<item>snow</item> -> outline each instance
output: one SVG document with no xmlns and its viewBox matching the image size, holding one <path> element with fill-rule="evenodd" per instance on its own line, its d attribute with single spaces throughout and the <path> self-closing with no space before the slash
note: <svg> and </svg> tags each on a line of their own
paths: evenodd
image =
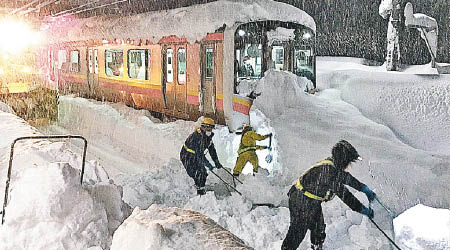
<svg viewBox="0 0 450 250">
<path fill-rule="evenodd" d="M 291 5 L 270 0 L 224 0 L 163 11 L 158 11 L 129 16 L 103 17 L 95 17 L 82 20 L 72 19 L 66 16 L 66 20 L 59 21 L 60 30 L 58 30 L 58 26 L 48 29 L 47 32 L 51 32 L 53 39 L 60 41 L 100 40 L 105 39 L 109 40 L 129 38 L 136 41 L 143 39 L 149 40 L 153 43 L 157 43 L 163 36 L 176 35 L 179 37 L 184 37 L 191 43 L 200 39 L 222 27 L 224 24 L 228 27 L 232 27 L 237 24 L 245 23 L 264 20 L 276 20 L 301 24 L 312 29 L 314 33 L 316 29 L 314 20 L 305 12 Z M 97 27 L 97 23 L 102 23 L 102 32 Z M 198 21 L 200 16 L 203 24 L 198 26 Z M 149 23 L 151 24 L 151 29 L 147 28 Z M 55 32 L 61 33 L 55 37 Z"/>
<path fill-rule="evenodd" d="M 295 36 L 296 35 L 294 33 L 295 29 L 288 29 L 281 27 L 279 27 L 274 30 L 268 31 L 267 34 L 268 45 L 272 45 L 275 42 L 280 42 L 280 43 L 285 41 L 294 40 Z"/>
<path fill-rule="evenodd" d="M 89 141 L 84 186 L 79 185 L 82 143 L 74 141 L 52 142 L 24 141 L 16 146 L 10 196 L 4 225 L 0 227 L 2 249 L 11 249 L 15 243 L 25 249 L 58 249 L 63 243 L 65 249 L 131 249 L 146 249 L 148 245 L 160 249 L 224 249 L 228 246 L 259 249 L 279 249 L 289 226 L 289 213 L 286 193 L 298 176 L 312 164 L 330 155 L 331 148 L 339 139 L 346 139 L 352 143 L 365 160 L 354 165 L 349 172 L 376 191 L 378 196 L 397 216 L 394 223 L 397 242 L 410 249 L 430 249 L 448 245 L 449 231 L 448 225 L 449 107 L 449 75 L 426 74 L 430 65 L 410 67 L 401 72 L 388 72 L 381 66 L 373 66 L 362 59 L 323 57 L 317 61 L 319 91 L 314 96 L 305 92 L 308 80 L 283 71 L 271 71 L 253 87 L 261 94 L 255 101 L 250 114 L 251 124 L 260 134 L 273 133 L 273 161 L 269 164 L 264 161 L 267 150 L 258 151 L 261 166 L 269 171 L 239 176 L 243 183 L 236 186 L 243 196 L 230 192 L 211 172 L 207 179 L 207 195 L 197 197 L 192 181 L 185 172 L 178 155 L 184 141 L 198 123 L 189 121 L 160 122 L 150 116 L 148 111 L 131 109 L 120 104 L 107 103 L 66 96 L 60 98 L 59 124 L 41 130 L 47 133 L 82 134 Z M 327 236 L 324 249 L 388 249 L 388 242 L 366 217 L 351 211 L 337 198 L 323 204 Z M 0 129 L 2 137 L 0 141 L 0 188 L 4 187 L 10 144 L 16 137 L 41 133 L 13 114 L 0 112 Z M 229 132 L 226 126 L 216 126 L 214 140 L 221 162 L 231 172 L 236 158 L 240 136 Z M 388 219 L 382 210 L 375 209 L 375 219 L 387 225 Z M 214 171 L 231 184 L 232 178 L 223 170 Z M 355 191 L 355 196 L 367 205 L 366 195 Z M 299 249 L 308 249 L 310 240 L 308 234 Z M 254 203 L 274 203 L 275 209 L 264 206 L 255 207 Z M 243 173 L 251 173 L 251 166 L 247 165 Z M 261 141 L 259 145 L 267 145 L 268 141 Z M 134 211 L 129 217 L 129 205 Z M 419 218 L 433 216 L 425 221 Z M 436 232 L 432 238 L 427 232 Z"/>
<path fill-rule="evenodd" d="M 116 232 L 111 248 L 111 250 L 125 250 L 132 249 L 136 250 L 155 249 L 197 249 L 201 250 L 216 249 L 252 249 L 245 246 L 244 242 L 216 224 L 215 222 L 206 216 L 195 211 L 178 208 L 168 208 L 163 206 L 153 205 L 146 210 L 135 209 L 132 214 L 121 226 Z"/>
<path fill-rule="evenodd" d="M 449 232 L 449 213 L 448 209 L 435 209 L 419 204 L 404 212 L 404 213 L 395 218 L 394 222 L 396 226 L 395 230 L 400 247 L 407 249 L 432 249 L 441 250 L 448 249 L 449 245 L 448 236 L 445 232 Z"/>
<path fill-rule="evenodd" d="M 98 246 L 105 250 L 110 244 L 112 239 L 112 234 L 129 214 L 129 207 L 122 201 L 120 187 L 116 186 L 112 180 L 101 182 L 101 177 L 105 171 L 92 162 L 87 162 L 86 168 L 92 171 L 86 171 L 84 189 L 80 184 L 81 157 L 67 149 L 65 144 L 61 142 L 50 142 L 42 140 L 27 140 L 16 143 L 14 150 L 14 158 L 8 197 L 8 205 L 5 211 L 5 223 L 0 229 L 0 249 L 57 249 L 85 249 L 92 246 Z M 40 135 L 37 131 L 19 118 L 9 113 L 0 112 L 0 126 L 2 133 L 2 138 L 0 147 L 1 157 L 1 181 L 3 185 L 6 180 L 6 172 L 9 160 L 9 151 L 11 142 L 18 137 L 23 136 Z M 99 176 L 92 175 L 99 172 Z"/>
</svg>

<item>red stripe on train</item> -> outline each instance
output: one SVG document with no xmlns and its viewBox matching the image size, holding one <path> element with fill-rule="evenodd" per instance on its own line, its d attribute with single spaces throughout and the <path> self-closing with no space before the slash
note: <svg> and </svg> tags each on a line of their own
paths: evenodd
<svg viewBox="0 0 450 250">
<path fill-rule="evenodd" d="M 216 106 L 218 110 L 223 110 L 223 100 L 221 99 L 216 99 Z"/>
<path fill-rule="evenodd" d="M 249 115 L 250 107 L 246 105 L 241 104 L 237 102 L 233 102 L 232 104 L 233 106 L 233 110 L 237 112 L 239 112 L 246 115 Z"/>
<path fill-rule="evenodd" d="M 127 91 L 125 92 L 140 94 L 156 98 L 161 98 L 162 94 L 161 90 L 156 89 L 144 88 L 136 86 L 131 86 L 123 84 L 120 84 L 112 82 L 103 81 L 99 81 L 99 86 L 101 87 L 113 89 L 119 91 Z"/>
<path fill-rule="evenodd" d="M 191 105 L 198 105 L 200 104 L 199 99 L 199 97 L 195 95 L 187 95 L 187 103 Z"/>
</svg>

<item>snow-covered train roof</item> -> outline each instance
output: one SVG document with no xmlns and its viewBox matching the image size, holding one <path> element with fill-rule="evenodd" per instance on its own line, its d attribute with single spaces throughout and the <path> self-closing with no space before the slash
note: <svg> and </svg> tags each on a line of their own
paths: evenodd
<svg viewBox="0 0 450 250">
<path fill-rule="evenodd" d="M 291 5 L 270 0 L 219 0 L 219 1 L 162 11 L 156 11 L 139 14 L 120 16 L 109 16 L 95 17 L 83 19 L 66 18 L 58 24 L 47 29 L 48 39 L 50 43 L 57 42 L 106 39 L 111 40 L 116 38 L 137 40 L 142 39 L 147 39 L 154 43 L 158 42 L 163 36 L 175 35 L 179 37 L 185 37 L 189 42 L 193 42 L 206 36 L 207 33 L 211 33 L 224 25 L 231 27 L 236 24 L 256 21 L 275 20 L 300 24 L 312 29 L 315 33 L 316 26 L 312 17 L 305 12 Z"/>
</svg>

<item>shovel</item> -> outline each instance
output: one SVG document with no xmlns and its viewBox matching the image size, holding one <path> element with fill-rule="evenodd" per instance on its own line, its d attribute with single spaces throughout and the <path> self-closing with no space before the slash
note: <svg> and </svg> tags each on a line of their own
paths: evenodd
<svg viewBox="0 0 450 250">
<path fill-rule="evenodd" d="M 267 163 L 271 163 L 273 159 L 272 152 L 271 154 L 271 150 L 272 134 L 269 138 L 269 146 L 268 148 L 269 152 L 267 156 L 266 155 L 265 160 Z"/>
</svg>

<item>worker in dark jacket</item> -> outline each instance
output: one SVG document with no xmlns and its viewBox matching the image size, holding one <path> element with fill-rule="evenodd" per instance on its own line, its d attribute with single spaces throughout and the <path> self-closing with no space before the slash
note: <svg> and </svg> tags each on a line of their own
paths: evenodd
<svg viewBox="0 0 450 250">
<path fill-rule="evenodd" d="M 205 154 L 207 149 L 215 165 L 216 168 L 222 168 L 222 166 L 218 159 L 215 147 L 212 141 L 213 134 L 212 130 L 215 126 L 214 121 L 210 118 L 204 118 L 201 123 L 201 127 L 197 127 L 193 133 L 187 138 L 180 152 L 180 158 L 189 176 L 194 179 L 195 185 L 197 189 L 197 193 L 200 195 L 205 195 L 205 187 L 207 172 L 205 166 L 212 171 L 214 166 L 207 160 Z"/>
<path fill-rule="evenodd" d="M 363 191 L 371 202 L 375 197 L 375 193 L 349 173 L 346 170 L 353 161 L 362 160 L 358 153 L 350 143 L 344 140 L 340 140 L 332 149 L 332 157 L 319 162 L 304 172 L 297 181 L 291 188 L 288 194 L 289 198 L 290 222 L 289 230 L 283 242 L 281 250 L 294 250 L 298 248 L 308 229 L 311 232 L 310 237 L 313 250 L 321 250 L 326 236 L 325 231 L 325 227 L 321 204 L 332 199 L 336 195 L 354 211 L 362 213 L 372 219 L 374 215 L 373 210 L 364 206 L 345 186 L 345 184 L 359 191 Z"/>
</svg>

